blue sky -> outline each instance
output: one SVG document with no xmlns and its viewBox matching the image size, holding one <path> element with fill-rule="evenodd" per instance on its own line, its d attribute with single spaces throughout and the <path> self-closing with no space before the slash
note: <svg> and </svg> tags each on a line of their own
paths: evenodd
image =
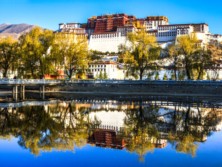
<svg viewBox="0 0 222 167">
<path fill-rule="evenodd" d="M 208 23 L 210 27 L 210 31 L 213 33 L 218 33 L 222 34 L 222 12 L 221 8 L 222 4 L 222 0 L 153 0 L 0 0 L 0 23 L 12 23 L 10 24 L 24 23 L 38 25 L 42 27 L 51 29 L 55 30 L 58 28 L 58 24 L 64 22 L 87 22 L 87 18 L 96 15 L 118 13 L 125 13 L 130 15 L 134 15 L 138 18 L 154 15 L 166 15 L 169 19 L 170 23 L 198 23 L 203 22 Z"/>
</svg>

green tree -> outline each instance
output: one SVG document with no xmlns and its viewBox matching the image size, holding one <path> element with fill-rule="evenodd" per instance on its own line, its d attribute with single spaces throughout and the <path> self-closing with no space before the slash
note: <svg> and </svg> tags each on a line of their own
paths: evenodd
<svg viewBox="0 0 222 167">
<path fill-rule="evenodd" d="M 101 70 L 100 72 L 97 76 L 98 79 L 107 79 L 108 77 L 106 72 L 103 73 Z"/>
<path fill-rule="evenodd" d="M 178 78 L 180 81 L 185 79 L 185 77 L 186 75 L 184 70 L 180 70 L 179 72 L 178 70 Z"/>
<path fill-rule="evenodd" d="M 163 80 L 168 80 L 167 74 L 165 73 L 163 77 Z"/>
<path fill-rule="evenodd" d="M 153 74 L 153 72 L 148 72 L 147 77 L 148 81 L 149 80 L 152 78 Z"/>
<path fill-rule="evenodd" d="M 171 80 L 176 80 L 175 75 L 175 73 L 171 73 Z"/>
<path fill-rule="evenodd" d="M 38 27 L 35 27 L 28 33 L 24 35 L 19 38 L 19 43 L 21 48 L 21 52 L 20 53 L 22 57 L 22 64 L 23 70 L 24 70 L 29 74 L 31 74 L 31 77 L 34 78 L 38 77 L 42 77 L 47 73 L 49 73 L 51 69 L 53 64 L 50 52 L 50 48 L 53 42 L 53 40 L 54 36 L 52 31 L 48 30 L 44 30 Z"/>
<path fill-rule="evenodd" d="M 104 72 L 103 75 L 103 79 L 108 79 L 108 76 L 106 72 Z"/>
<path fill-rule="evenodd" d="M 155 80 L 159 80 L 159 72 L 156 72 L 155 75 Z"/>
<path fill-rule="evenodd" d="M 13 69 L 13 68 L 17 62 L 18 58 L 19 58 L 17 52 L 18 44 L 16 40 L 15 40 L 11 37 L 6 37 L 8 38 L 4 38 L 0 39 L 0 69 L 4 70 L 3 71 L 3 77 L 7 77 L 8 71 Z"/>
<path fill-rule="evenodd" d="M 91 61 L 97 61 L 101 60 L 102 56 L 106 55 L 102 52 L 101 52 L 94 50 L 90 50 L 90 54 L 89 54 Z"/>
<path fill-rule="evenodd" d="M 139 76 L 139 79 L 142 80 L 145 71 L 155 65 L 155 61 L 159 58 L 160 53 L 160 49 L 157 44 L 155 36 L 151 36 L 146 33 L 144 30 L 138 32 L 132 33 L 128 33 L 127 37 L 130 44 L 130 47 L 125 46 L 121 46 L 120 49 L 123 61 L 125 64 L 129 75 L 131 75 L 135 77 Z"/>
<path fill-rule="evenodd" d="M 101 71 L 100 70 L 99 77 L 97 78 L 102 79 L 103 79 L 103 75 Z"/>
</svg>

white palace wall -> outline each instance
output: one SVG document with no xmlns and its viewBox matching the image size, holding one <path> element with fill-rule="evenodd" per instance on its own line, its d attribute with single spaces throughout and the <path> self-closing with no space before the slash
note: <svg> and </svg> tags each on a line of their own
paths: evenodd
<svg viewBox="0 0 222 167">
<path fill-rule="evenodd" d="M 126 36 L 122 36 L 121 33 L 109 33 L 105 34 L 95 34 L 90 36 L 89 43 L 89 49 L 91 50 L 95 50 L 103 52 L 113 52 L 117 53 L 119 45 L 127 43 L 126 42 Z"/>
</svg>

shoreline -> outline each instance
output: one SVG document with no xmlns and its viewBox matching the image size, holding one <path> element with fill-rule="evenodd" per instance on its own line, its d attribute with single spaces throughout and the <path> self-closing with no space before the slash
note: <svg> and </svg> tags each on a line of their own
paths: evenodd
<svg viewBox="0 0 222 167">
<path fill-rule="evenodd" d="M 198 101 L 211 100 L 222 101 L 222 81 L 131 81 L 129 80 L 125 81 L 115 80 L 111 81 L 107 80 L 92 81 L 80 80 L 81 81 L 66 82 L 62 82 L 54 84 L 50 84 L 50 81 L 47 81 L 47 84 L 37 83 L 33 84 L 29 84 L 25 85 L 25 93 L 21 92 L 22 85 L 18 84 L 0 84 L 0 101 L 11 101 L 16 92 L 12 93 L 15 86 L 17 87 L 17 92 L 18 102 L 21 95 L 25 94 L 25 98 L 48 98 L 71 99 L 75 98 L 79 96 L 85 98 L 89 97 L 92 98 L 114 98 L 119 99 L 123 98 L 130 99 L 139 99 L 143 98 L 146 99 L 152 96 L 163 96 L 181 99 L 189 98 L 193 101 Z"/>
<path fill-rule="evenodd" d="M 42 97 L 36 92 L 27 92 L 25 96 L 25 99 L 18 99 L 17 101 L 13 100 L 11 93 L 6 95 L 8 96 L 4 96 L 0 97 L 0 103 L 9 103 L 14 102 L 12 103 L 18 102 L 33 101 L 40 100 L 38 101 L 57 100 L 65 101 L 74 100 L 86 101 L 95 100 L 99 100 L 106 101 L 108 100 L 133 102 L 134 101 L 138 102 L 143 101 L 161 101 L 176 102 L 180 104 L 189 103 L 201 104 L 214 105 L 218 105 L 222 106 L 222 96 L 218 95 L 211 95 L 195 94 L 197 95 L 191 94 L 193 95 L 185 94 L 180 94 L 158 93 L 125 93 L 103 92 L 96 92 L 98 93 L 92 92 L 66 92 L 62 91 L 64 92 L 49 92 L 45 93 L 45 97 L 43 100 Z"/>
</svg>

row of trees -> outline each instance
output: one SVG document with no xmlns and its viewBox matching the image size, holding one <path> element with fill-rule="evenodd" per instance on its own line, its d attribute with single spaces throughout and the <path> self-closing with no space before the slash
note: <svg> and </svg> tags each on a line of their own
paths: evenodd
<svg viewBox="0 0 222 167">
<path fill-rule="evenodd" d="M 54 33 L 49 30 L 44 30 L 38 27 L 36 27 L 26 34 L 22 36 L 17 40 L 15 40 L 11 37 L 1 39 L 0 44 L 0 68 L 3 72 L 3 77 L 7 77 L 8 71 L 17 69 L 20 75 L 29 78 L 38 78 L 42 77 L 46 74 L 54 74 L 56 75 L 59 69 L 64 69 L 68 77 L 71 78 L 74 72 L 78 73 L 82 73 L 87 67 L 89 59 L 87 39 L 85 38 L 62 33 Z"/>
<path fill-rule="evenodd" d="M 184 67 L 187 78 L 188 79 L 203 79 L 205 69 L 211 69 L 214 65 L 214 63 L 211 51 L 208 49 L 201 47 L 199 42 L 196 37 L 194 33 L 193 35 L 189 36 L 182 36 L 177 39 L 177 43 L 170 46 L 169 45 L 168 52 L 169 56 L 173 59 L 173 67 L 174 75 L 175 79 L 178 79 L 178 72 L 177 72 L 179 68 Z"/>
<path fill-rule="evenodd" d="M 159 64 L 161 61 L 161 56 L 167 58 L 172 61 L 170 68 L 174 73 L 173 79 L 178 80 L 181 69 L 184 70 L 187 79 L 203 79 L 206 69 L 211 69 L 215 66 L 214 55 L 215 49 L 214 51 L 206 46 L 201 46 L 201 42 L 197 38 L 195 34 L 181 36 L 177 38 L 175 42 L 170 45 L 165 49 L 161 49 L 158 45 L 155 37 L 148 35 L 145 31 L 141 31 L 136 33 L 128 33 L 128 39 L 129 43 L 125 45 L 121 45 L 120 48 L 121 57 L 120 61 L 125 63 L 127 70 L 127 74 L 135 77 L 136 78 L 142 79 L 145 73 L 149 70 L 158 70 Z M 222 48 L 217 47 L 217 51 Z M 165 68 L 168 69 L 169 67 Z"/>
<path fill-rule="evenodd" d="M 74 74 L 78 74 L 81 76 L 85 74 L 90 60 L 97 60 L 101 58 L 95 53 L 89 53 L 87 46 L 87 39 L 84 37 L 77 36 L 73 34 L 55 33 L 49 30 L 44 30 L 37 27 L 28 33 L 20 37 L 17 41 L 9 37 L 0 40 L 0 68 L 3 72 L 3 77 L 7 77 L 8 71 L 17 69 L 20 77 L 22 76 L 26 78 L 38 78 L 42 77 L 46 74 L 50 74 L 57 75 L 59 69 L 64 69 L 67 76 L 71 79 Z M 165 50 L 161 49 L 157 43 L 156 38 L 146 33 L 146 32 L 142 30 L 135 33 L 128 33 L 128 41 L 126 44 L 119 47 L 119 62 L 124 63 L 126 70 L 126 75 L 141 79 L 142 79 L 148 70 L 158 70 L 159 64 L 161 61 L 161 55 L 166 57 L 172 61 L 170 68 L 173 72 L 173 79 L 178 80 L 181 69 L 184 70 L 187 79 L 203 79 L 206 70 L 214 67 L 215 63 L 213 59 L 217 50 L 222 49 L 217 46 L 217 49 L 207 49 L 206 47 L 202 47 L 200 41 L 197 40 L 195 34 L 178 37 L 175 43 L 173 43 Z M 99 78 L 108 78 L 104 77 Z"/>
</svg>

